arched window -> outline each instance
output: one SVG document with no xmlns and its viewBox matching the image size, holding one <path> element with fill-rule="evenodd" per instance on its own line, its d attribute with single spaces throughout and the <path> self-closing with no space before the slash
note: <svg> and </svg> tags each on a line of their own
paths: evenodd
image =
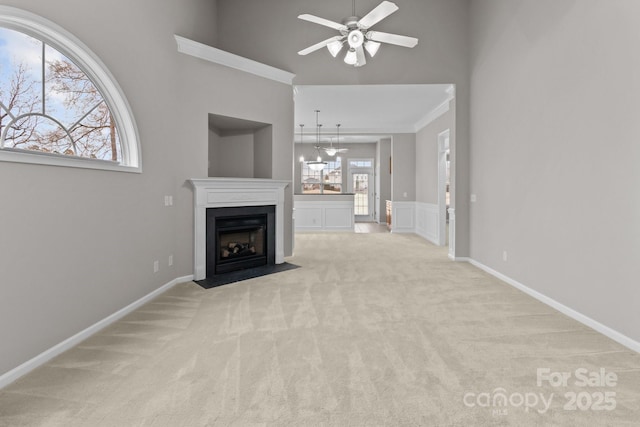
<svg viewBox="0 0 640 427">
<path fill-rule="evenodd" d="M 7 6 L 0 6 L 0 160 L 109 170 L 140 171 L 139 144 L 136 126 L 128 104 L 119 86 L 101 61 L 79 40 L 55 24 L 31 13 Z"/>
</svg>

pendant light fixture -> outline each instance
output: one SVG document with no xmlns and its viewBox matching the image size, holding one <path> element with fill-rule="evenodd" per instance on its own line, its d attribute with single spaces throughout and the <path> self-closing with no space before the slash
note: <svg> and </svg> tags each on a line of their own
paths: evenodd
<svg viewBox="0 0 640 427">
<path fill-rule="evenodd" d="M 320 152 L 320 130 L 322 125 L 319 122 L 318 118 L 320 110 L 315 110 L 316 116 L 316 144 L 315 148 L 317 156 L 315 160 L 310 160 L 306 162 L 307 166 L 314 171 L 322 171 L 327 164 L 327 162 L 323 161 Z"/>
<path fill-rule="evenodd" d="M 303 132 L 304 124 L 300 124 L 300 145 L 302 151 L 303 143 Z M 300 157 L 300 162 L 304 162 L 305 160 L 304 156 L 302 153 Z"/>
</svg>

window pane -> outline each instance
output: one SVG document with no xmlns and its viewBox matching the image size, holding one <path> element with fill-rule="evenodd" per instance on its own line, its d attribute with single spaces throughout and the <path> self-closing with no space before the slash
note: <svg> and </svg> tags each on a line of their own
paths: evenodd
<svg viewBox="0 0 640 427">
<path fill-rule="evenodd" d="M 321 194 L 321 185 L 322 171 L 312 171 L 304 161 L 302 164 L 302 181 L 302 190 L 303 194 Z"/>
<path fill-rule="evenodd" d="M 341 167 L 341 160 L 337 160 L 334 162 L 328 162 L 328 163 L 324 170 L 324 185 L 323 187 L 324 193 L 341 193 L 342 178 Z"/>
<path fill-rule="evenodd" d="M 16 31 L 0 28 L 0 124 L 3 128 L 9 125 L 3 145 L 1 146 L 121 162 L 122 158 L 119 139 L 111 113 L 101 94 L 85 73 L 68 58 L 57 50 L 29 36 Z"/>
<path fill-rule="evenodd" d="M 35 116 L 37 120 L 37 124 L 34 128 L 34 134 L 30 139 L 26 147 L 16 147 L 30 150 L 51 153 L 69 155 L 77 155 L 72 140 L 64 130 L 56 123 L 52 120 L 48 118 L 40 116 Z"/>
<path fill-rule="evenodd" d="M 312 171 L 304 161 L 301 165 L 301 173 L 302 193 L 307 194 L 342 193 L 342 182 L 341 161 L 337 160 L 332 162 L 327 162 L 327 164 L 322 171 Z"/>
<path fill-rule="evenodd" d="M 32 112 L 42 112 L 42 43 L 35 39 L 22 33 L 0 27 L 0 131 L 4 130 L 11 120 Z M 37 117 L 31 116 L 16 120 L 14 128 L 7 130 L 5 146 L 13 148 L 26 148 L 34 134 L 34 127 L 38 122 Z"/>
<path fill-rule="evenodd" d="M 70 132 L 76 144 L 77 152 L 79 156 L 106 160 L 121 161 L 121 156 L 117 132 L 113 122 L 110 118 L 110 112 L 104 103 L 102 103 Z"/>
<path fill-rule="evenodd" d="M 372 160 L 352 160 L 349 162 L 349 166 L 352 167 L 369 168 L 373 166 L 373 164 Z"/>
</svg>

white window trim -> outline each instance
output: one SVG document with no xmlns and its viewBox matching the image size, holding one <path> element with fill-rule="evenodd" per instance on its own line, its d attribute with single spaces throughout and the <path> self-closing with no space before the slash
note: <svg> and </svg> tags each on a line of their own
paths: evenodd
<svg viewBox="0 0 640 427">
<path fill-rule="evenodd" d="M 100 92 L 115 119 L 122 152 L 122 160 L 120 164 L 115 162 L 24 150 L 4 148 L 0 149 L 0 161 L 39 164 L 94 169 L 142 173 L 140 154 L 141 150 L 138 130 L 129 104 L 122 90 L 103 62 L 80 40 L 58 25 L 42 17 L 17 8 L 0 5 L 0 26 L 15 30 L 36 38 L 55 48 L 73 61 L 91 80 Z"/>
</svg>

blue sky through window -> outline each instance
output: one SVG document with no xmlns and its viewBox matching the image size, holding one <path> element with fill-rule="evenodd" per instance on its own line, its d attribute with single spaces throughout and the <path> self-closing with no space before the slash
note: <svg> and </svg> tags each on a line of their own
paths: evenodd
<svg viewBox="0 0 640 427">
<path fill-rule="evenodd" d="M 6 28 L 0 28 L 0 109 L 1 125 L 3 129 L 9 124 L 14 124 L 5 133 L 4 147 L 25 149 L 117 161 L 122 160 L 116 129 L 109 110 L 100 93 L 84 73 L 68 58 L 53 48 L 26 34 Z M 70 137 L 63 128 L 69 131 Z"/>
</svg>

